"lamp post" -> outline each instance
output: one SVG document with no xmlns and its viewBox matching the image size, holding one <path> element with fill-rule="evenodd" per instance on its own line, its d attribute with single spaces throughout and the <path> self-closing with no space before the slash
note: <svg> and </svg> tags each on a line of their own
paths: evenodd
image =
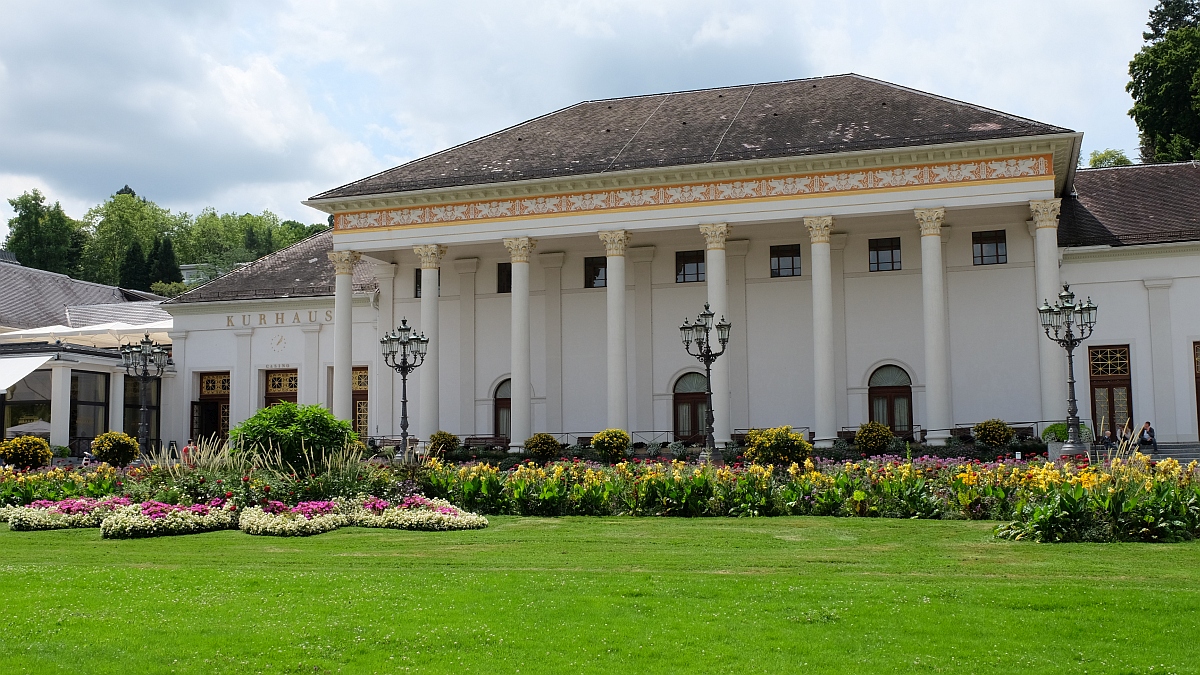
<svg viewBox="0 0 1200 675">
<path fill-rule="evenodd" d="M 148 382 L 159 379 L 170 361 L 167 349 L 151 340 L 147 332 L 139 343 L 121 345 L 120 350 L 123 365 L 128 375 L 137 378 L 139 382 L 139 393 L 140 411 L 138 433 L 139 446 L 142 452 L 146 451 L 148 442 L 149 422 L 149 409 L 147 403 Z"/>
<path fill-rule="evenodd" d="M 422 334 L 416 335 L 403 317 L 400 326 L 383 336 L 380 340 L 382 354 L 387 365 L 401 374 L 402 380 L 402 397 L 401 428 L 402 452 L 407 452 L 408 446 L 407 376 L 423 363 L 428 349 L 429 340 Z"/>
<path fill-rule="evenodd" d="M 1093 304 L 1089 296 L 1085 304 L 1078 302 L 1068 285 L 1064 285 L 1056 303 L 1053 307 L 1046 300 L 1038 309 L 1040 322 L 1047 336 L 1065 349 L 1068 357 L 1068 438 L 1062 449 L 1063 455 L 1072 455 L 1087 451 L 1081 437 L 1075 388 L 1075 380 L 1073 362 L 1073 350 L 1092 334 L 1097 318 L 1097 306 Z"/>
<path fill-rule="evenodd" d="M 720 346 L 720 351 L 713 351 L 711 342 L 714 314 L 710 309 L 709 303 L 705 303 L 703 312 L 699 314 L 695 323 L 689 323 L 687 318 L 680 327 L 681 339 L 688 354 L 698 359 L 705 366 L 706 386 L 706 430 L 705 449 L 700 461 L 711 461 L 715 450 L 713 401 L 711 385 L 711 366 L 725 351 L 729 340 L 731 325 L 724 317 L 715 325 Z M 694 342 L 696 351 L 691 348 Z"/>
</svg>

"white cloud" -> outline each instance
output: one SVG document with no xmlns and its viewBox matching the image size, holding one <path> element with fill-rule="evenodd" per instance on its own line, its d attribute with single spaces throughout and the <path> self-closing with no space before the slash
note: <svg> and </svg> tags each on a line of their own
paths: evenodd
<svg viewBox="0 0 1200 675">
<path fill-rule="evenodd" d="M 1086 150 L 1116 146 L 1136 155 L 1136 129 L 1127 116 L 1126 72 L 1153 0 L 986 1 L 736 2 L 731 0 L 462 2 L 430 4 L 416 2 L 300 0 L 285 4 L 21 3 L 0 2 L 0 198 L 39 186 L 75 215 L 127 183 L 143 195 L 176 210 L 271 210 L 312 222 L 322 217 L 298 203 L 312 194 L 580 100 L 840 73 L 851 71 L 1084 131 Z M 8 219 L 7 204 L 0 202 L 0 218 Z"/>
</svg>

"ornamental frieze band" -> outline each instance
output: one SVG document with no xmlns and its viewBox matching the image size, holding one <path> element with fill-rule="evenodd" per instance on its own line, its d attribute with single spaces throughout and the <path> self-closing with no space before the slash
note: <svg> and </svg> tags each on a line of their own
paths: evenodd
<svg viewBox="0 0 1200 675">
<path fill-rule="evenodd" d="M 623 209 L 723 202 L 727 201 L 852 192 L 893 188 L 943 185 L 1005 179 L 1053 177 L 1052 156 L 1047 154 L 1003 159 L 917 165 L 906 167 L 806 174 L 780 177 L 718 181 L 659 187 L 615 189 L 547 196 L 478 201 L 432 206 L 418 206 L 384 210 L 336 214 L 335 229 L 340 231 L 364 229 L 411 227 L 526 217 L 549 216 Z"/>
</svg>

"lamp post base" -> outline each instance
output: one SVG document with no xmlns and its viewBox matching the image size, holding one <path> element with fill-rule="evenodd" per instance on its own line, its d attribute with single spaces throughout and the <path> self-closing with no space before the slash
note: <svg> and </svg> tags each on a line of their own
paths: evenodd
<svg viewBox="0 0 1200 675">
<path fill-rule="evenodd" d="M 1088 443 L 1078 442 L 1073 443 L 1069 441 L 1064 443 L 1063 444 L 1059 451 L 1060 458 L 1072 458 L 1078 454 L 1082 454 L 1086 455 L 1089 451 Z"/>
</svg>

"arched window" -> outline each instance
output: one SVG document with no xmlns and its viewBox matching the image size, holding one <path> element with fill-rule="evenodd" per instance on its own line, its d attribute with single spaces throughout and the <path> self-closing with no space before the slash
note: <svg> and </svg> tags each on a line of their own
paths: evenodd
<svg viewBox="0 0 1200 675">
<path fill-rule="evenodd" d="M 912 398 L 911 379 L 905 370 L 895 365 L 885 365 L 874 371 L 869 380 L 870 420 L 886 424 L 896 435 L 907 436 L 912 434 Z"/>
<path fill-rule="evenodd" d="M 674 435 L 676 440 L 687 443 L 702 443 L 706 435 L 707 397 L 707 381 L 704 375 L 692 372 L 684 375 L 677 380 L 673 389 L 674 409 Z"/>
<path fill-rule="evenodd" d="M 511 406 L 511 380 L 506 379 L 497 386 L 494 395 L 494 436 L 506 438 L 510 438 Z"/>
</svg>

